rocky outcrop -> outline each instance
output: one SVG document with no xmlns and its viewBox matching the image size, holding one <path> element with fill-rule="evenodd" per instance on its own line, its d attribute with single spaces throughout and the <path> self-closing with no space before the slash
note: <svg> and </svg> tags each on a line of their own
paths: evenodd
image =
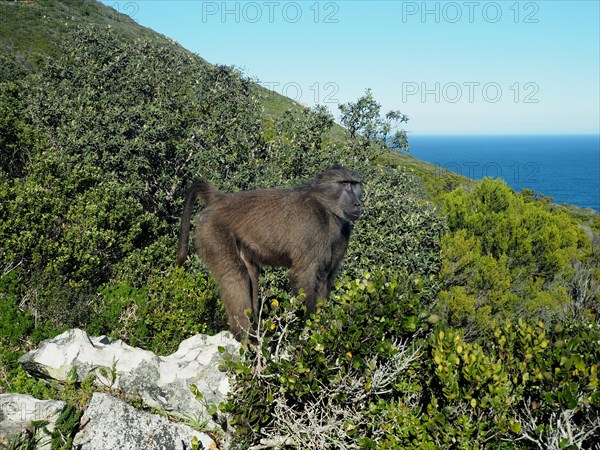
<svg viewBox="0 0 600 450">
<path fill-rule="evenodd" d="M 42 450 L 49 450 L 51 447 L 51 435 L 54 430 L 56 421 L 66 406 L 65 402 L 53 400 L 39 400 L 29 395 L 15 394 L 0 394 L 0 449 L 8 445 L 8 440 L 22 434 L 28 430 L 33 431 L 32 423 L 37 423 L 40 425 L 37 429 L 33 439 L 37 442 L 36 448 Z"/>
<path fill-rule="evenodd" d="M 227 376 L 220 368 L 221 363 L 239 352 L 240 345 L 229 332 L 223 332 L 214 336 L 196 335 L 182 342 L 175 353 L 162 357 L 145 350 L 130 346 L 120 340 L 112 340 L 104 336 L 92 337 L 80 329 L 71 329 L 56 337 L 42 342 L 38 348 L 21 357 L 19 361 L 27 372 L 34 377 L 64 381 L 76 378 L 81 382 L 92 374 L 102 393 L 94 393 L 81 420 L 80 427 L 72 447 L 80 450 L 129 449 L 190 449 L 193 439 L 200 449 L 218 449 L 217 444 L 209 434 L 198 431 L 184 424 L 187 420 L 203 430 L 211 430 L 219 428 L 211 420 L 205 405 L 209 403 L 216 404 L 225 401 L 230 388 Z M 15 436 L 30 428 L 32 421 L 47 420 L 46 429 L 37 441 L 35 449 L 50 449 L 50 439 L 56 418 L 66 406 L 65 402 L 37 400 L 30 396 L 12 395 L 0 395 L 0 444 L 6 444 L 9 436 Z M 144 410 L 139 410 L 114 396 L 140 401 L 150 407 L 156 408 L 164 414 L 154 414 Z M 192 384 L 202 395 L 202 402 L 192 391 Z M 222 449 L 228 438 L 223 435 L 220 440 Z M 183 420 L 170 421 L 166 416 L 178 417 Z"/>
<path fill-rule="evenodd" d="M 178 416 L 206 414 L 203 403 L 197 401 L 189 388 L 195 384 L 206 402 L 217 404 L 224 401 L 229 391 L 229 382 L 226 374 L 218 369 L 225 353 L 237 354 L 240 344 L 226 331 L 213 336 L 196 335 L 182 342 L 176 352 L 168 356 L 162 357 L 146 350 L 130 346 L 120 340 L 111 340 L 105 336 L 91 337 L 80 329 L 71 329 L 56 337 L 42 342 L 39 348 L 23 356 L 19 360 L 25 370 L 33 376 L 65 381 L 73 373 L 81 381 L 91 374 L 95 375 L 97 383 L 132 397 L 140 397 L 146 405 L 164 410 Z"/>
<path fill-rule="evenodd" d="M 148 449 L 181 450 L 190 449 L 194 436 L 197 440 L 199 449 L 208 450 L 217 448 L 216 444 L 211 437 L 204 433 L 199 432 L 186 425 L 171 422 L 162 416 L 138 410 L 124 402 L 106 394 L 94 393 L 85 413 L 80 421 L 82 426 L 73 443 L 73 447 L 79 450 L 105 450 L 109 449 L 130 450 Z"/>
</svg>

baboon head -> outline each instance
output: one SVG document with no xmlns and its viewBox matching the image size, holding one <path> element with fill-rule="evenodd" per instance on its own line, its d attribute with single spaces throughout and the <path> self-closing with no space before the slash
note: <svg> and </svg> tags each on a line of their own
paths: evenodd
<svg viewBox="0 0 600 450">
<path fill-rule="evenodd" d="M 362 215 L 361 198 L 362 194 L 361 179 L 357 173 L 348 169 L 338 167 L 322 171 L 315 179 L 310 189 L 323 194 L 323 204 L 335 215 L 340 218 L 353 222 L 357 220 Z"/>
</svg>

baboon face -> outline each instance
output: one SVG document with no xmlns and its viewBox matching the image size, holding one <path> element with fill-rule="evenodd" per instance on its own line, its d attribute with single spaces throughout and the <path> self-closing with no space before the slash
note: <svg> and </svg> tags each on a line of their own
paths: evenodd
<svg viewBox="0 0 600 450">
<path fill-rule="evenodd" d="M 344 208 L 344 213 L 347 219 L 353 222 L 359 218 L 362 214 L 362 208 L 360 205 L 360 199 L 362 195 L 362 187 L 359 181 L 343 181 L 341 184 L 344 189 L 344 204 L 346 205 Z"/>
<path fill-rule="evenodd" d="M 362 215 L 362 209 L 360 201 L 362 193 L 361 183 L 357 181 L 341 181 L 339 183 L 342 189 L 341 200 L 345 218 L 350 221 L 355 221 Z"/>
<path fill-rule="evenodd" d="M 331 211 L 339 217 L 353 222 L 360 218 L 362 214 L 361 199 L 362 193 L 361 180 L 357 173 L 347 169 L 332 169 L 322 172 L 318 178 L 317 183 L 326 187 L 329 200 L 327 203 Z"/>
</svg>

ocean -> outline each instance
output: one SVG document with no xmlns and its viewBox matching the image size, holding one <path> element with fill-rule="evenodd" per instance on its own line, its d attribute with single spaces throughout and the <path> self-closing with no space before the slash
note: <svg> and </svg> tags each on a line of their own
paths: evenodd
<svg viewBox="0 0 600 450">
<path fill-rule="evenodd" d="M 516 191 L 526 188 L 553 198 L 554 203 L 568 203 L 584 208 L 590 208 L 600 211 L 600 135 L 594 135 L 436 135 L 415 135 L 409 134 L 410 155 L 457 173 L 476 179 L 486 177 L 501 178 Z"/>
</svg>

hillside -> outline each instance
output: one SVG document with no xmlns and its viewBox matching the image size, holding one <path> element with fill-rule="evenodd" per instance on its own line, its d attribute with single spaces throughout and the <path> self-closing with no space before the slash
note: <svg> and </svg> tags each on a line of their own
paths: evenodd
<svg viewBox="0 0 600 450">
<path fill-rule="evenodd" d="M 600 430 L 598 363 L 600 356 L 600 220 L 595 216 L 579 217 L 532 192 L 516 193 L 500 180 L 469 181 L 386 147 L 375 138 L 346 135 L 323 108 L 306 109 L 286 98 L 265 91 L 234 68 L 210 64 L 174 42 L 93 1 L 0 2 L 2 12 L 0 72 L 0 392 L 17 392 L 66 401 L 71 407 L 70 423 L 51 435 L 54 448 L 69 449 L 68 439 L 79 427 L 78 418 L 95 390 L 121 398 L 135 407 L 158 412 L 105 381 L 113 368 L 103 366 L 83 380 L 47 383 L 29 377 L 17 360 L 24 352 L 72 327 L 95 336 L 106 335 L 162 355 L 171 354 L 182 341 L 200 333 L 217 334 L 229 325 L 216 281 L 191 247 L 183 268 L 175 264 L 184 199 L 191 180 L 203 177 L 225 192 L 271 187 L 297 187 L 328 167 L 340 164 L 361 174 L 364 212 L 352 230 L 349 245 L 329 296 L 306 321 L 302 321 L 304 294 L 294 296 L 284 269 L 264 267 L 257 286 L 263 308 L 256 320 L 256 339 L 220 368 L 228 371 L 232 393 L 223 405 L 205 405 L 215 424 L 236 424 L 231 449 L 247 449 L 266 439 L 288 448 L 432 449 L 443 448 L 589 448 Z M 0 445 L 13 449 L 33 448 L 32 436 L 28 432 Z M 190 417 L 189 424 L 202 429 L 206 417 Z M 225 430 L 210 430 L 217 442 Z M 575 436 L 565 432 L 565 428 L 583 430 Z M 294 245 L 311 245 L 304 238 Z"/>
<path fill-rule="evenodd" d="M 201 56 L 193 54 L 181 47 L 172 39 L 139 24 L 128 16 L 94 0 L 46 0 L 24 1 L 0 0 L 0 53 L 12 55 L 20 60 L 25 67 L 34 70 L 40 60 L 47 56 L 54 57 L 61 55 L 63 50 L 63 41 L 68 32 L 78 26 L 93 26 L 100 32 L 105 32 L 108 26 L 114 34 L 124 41 L 132 41 L 136 39 L 149 39 L 161 45 L 176 47 L 204 63 L 208 64 Z M 303 108 L 300 104 L 271 90 L 266 89 L 258 84 L 254 84 L 253 88 L 264 110 L 264 118 L 273 121 L 288 109 L 297 112 Z M 391 151 L 389 157 L 426 174 L 440 173 L 440 169 L 429 163 L 417 160 L 409 155 Z M 332 137 L 337 140 L 344 139 L 344 130 L 336 124 L 331 131 Z"/>
<path fill-rule="evenodd" d="M 14 53 L 25 57 L 33 63 L 45 55 L 56 56 L 62 54 L 62 41 L 68 31 L 74 27 L 86 24 L 97 26 L 100 31 L 110 26 L 123 40 L 141 38 L 153 39 L 163 44 L 172 43 L 169 39 L 149 29 L 139 25 L 128 16 L 93 0 L 81 0 L 59 1 L 47 0 L 25 1 L 10 1 L 2 0 L 0 4 L 0 15 L 2 23 L 2 28 L 0 34 L 0 49 L 4 52 Z"/>
<path fill-rule="evenodd" d="M 2 26 L 0 30 L 0 53 L 8 53 L 23 60 L 24 64 L 33 68 L 40 59 L 47 56 L 56 57 L 63 53 L 63 41 L 68 32 L 79 26 L 94 26 L 101 34 L 108 28 L 123 41 L 132 41 L 138 39 L 149 39 L 161 45 L 176 47 L 183 51 L 188 52 L 173 40 L 139 24 L 128 16 L 94 0 L 60 0 L 10 1 L 1 0 L 0 5 L 0 14 Z M 277 93 L 256 85 L 257 94 L 261 96 L 266 116 L 272 118 L 289 109 L 298 111 L 301 107 L 297 103 Z M 205 62 L 200 56 L 194 55 L 200 62 Z"/>
</svg>

